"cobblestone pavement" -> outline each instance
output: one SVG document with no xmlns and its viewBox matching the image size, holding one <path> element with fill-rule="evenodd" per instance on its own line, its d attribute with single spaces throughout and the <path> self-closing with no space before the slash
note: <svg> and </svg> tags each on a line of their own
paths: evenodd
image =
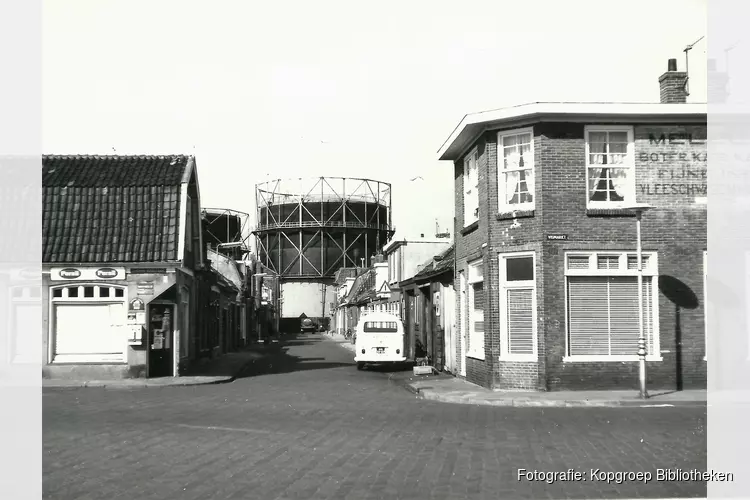
<svg viewBox="0 0 750 500">
<path fill-rule="evenodd" d="M 318 334 L 286 339 L 277 353 L 253 364 L 244 377 L 230 384 L 123 390 L 92 389 L 44 389 L 44 498 L 58 500 L 131 499 L 355 499 L 642 498 L 707 496 L 705 482 L 656 482 L 655 468 L 706 469 L 705 408 L 514 408 L 456 405 L 421 400 L 388 379 L 384 371 L 356 371 L 351 351 Z M 620 484 L 592 480 L 571 482 L 518 481 L 517 470 L 565 471 L 570 468 L 587 473 L 592 469 L 617 472 L 652 472 L 655 478 L 648 484 L 633 481 Z"/>
</svg>

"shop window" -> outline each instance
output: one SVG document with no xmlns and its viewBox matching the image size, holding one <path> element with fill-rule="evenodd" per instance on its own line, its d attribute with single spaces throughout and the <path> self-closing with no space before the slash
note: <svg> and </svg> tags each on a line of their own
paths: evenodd
<svg viewBox="0 0 750 500">
<path fill-rule="evenodd" d="M 50 319 L 49 358 L 54 363 L 122 363 L 126 361 L 127 341 L 125 295 L 123 287 L 112 285 L 77 284 L 52 287 L 50 298 Z"/>
<path fill-rule="evenodd" d="M 601 254 L 593 253 L 568 256 L 566 269 L 567 349 L 567 361 L 630 361 L 637 360 L 639 329 L 637 270 L 633 269 L 636 254 L 626 252 Z M 655 252 L 644 255 L 642 296 L 643 300 L 644 333 L 647 343 L 647 357 L 652 360 L 659 360 L 658 299 L 656 280 L 658 271 Z"/>
</svg>

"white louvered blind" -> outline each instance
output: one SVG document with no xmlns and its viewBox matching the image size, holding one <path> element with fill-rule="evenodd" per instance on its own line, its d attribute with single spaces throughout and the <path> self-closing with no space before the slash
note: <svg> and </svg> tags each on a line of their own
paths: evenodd
<svg viewBox="0 0 750 500">
<path fill-rule="evenodd" d="M 621 356 L 636 355 L 639 335 L 637 281 L 636 277 L 627 276 L 623 277 L 568 277 L 569 353 L 572 356 Z M 647 341 L 648 355 L 654 354 L 652 277 L 644 277 L 643 291 L 644 331 Z"/>
<path fill-rule="evenodd" d="M 472 309 L 471 324 L 471 338 L 470 343 L 472 351 L 476 353 L 484 351 L 484 295 L 483 282 L 472 284 L 472 295 L 473 300 L 471 305 Z"/>
<path fill-rule="evenodd" d="M 511 354 L 533 354 L 534 350 L 533 340 L 533 289 L 509 289 L 507 292 L 507 321 L 508 343 L 508 352 Z"/>
</svg>

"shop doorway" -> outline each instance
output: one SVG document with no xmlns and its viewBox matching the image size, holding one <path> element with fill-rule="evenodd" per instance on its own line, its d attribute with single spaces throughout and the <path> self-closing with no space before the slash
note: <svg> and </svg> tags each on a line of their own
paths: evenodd
<svg viewBox="0 0 750 500">
<path fill-rule="evenodd" d="M 149 307 L 148 338 L 148 374 L 149 378 L 174 376 L 174 321 L 175 305 L 168 303 L 158 303 L 150 302 Z"/>
</svg>

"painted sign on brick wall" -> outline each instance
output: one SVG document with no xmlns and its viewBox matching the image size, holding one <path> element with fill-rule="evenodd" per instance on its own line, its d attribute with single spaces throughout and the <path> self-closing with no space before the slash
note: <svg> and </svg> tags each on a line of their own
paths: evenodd
<svg viewBox="0 0 750 500">
<path fill-rule="evenodd" d="M 689 203 L 707 196 L 707 151 L 706 126 L 672 127 L 641 127 L 636 129 L 635 157 L 637 170 L 636 191 L 638 200 L 657 202 L 669 200 L 676 202 L 683 201 Z"/>
</svg>

